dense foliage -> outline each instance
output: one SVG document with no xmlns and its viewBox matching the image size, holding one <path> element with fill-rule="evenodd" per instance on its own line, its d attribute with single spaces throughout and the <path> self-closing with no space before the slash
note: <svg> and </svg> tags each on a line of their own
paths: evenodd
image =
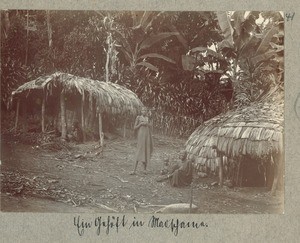
<svg viewBox="0 0 300 243">
<path fill-rule="evenodd" d="M 283 78 L 276 75 L 282 75 L 283 37 L 283 28 L 280 23 L 282 19 L 280 13 L 266 12 L 251 12 L 246 18 L 243 11 L 221 17 L 220 13 L 210 12 L 163 12 L 65 11 L 7 10 L 1 12 L 1 103 L 7 104 L 11 92 L 21 84 L 42 75 L 60 71 L 94 79 L 119 83 L 134 91 L 146 105 L 156 110 L 180 116 L 186 116 L 201 120 L 206 120 L 226 110 L 232 103 L 232 83 L 235 90 L 235 100 L 251 100 L 264 93 L 256 90 L 268 90 L 270 83 L 276 83 Z M 231 32 L 224 35 L 226 24 L 232 25 Z M 254 22 L 259 18 L 264 19 L 260 25 Z M 254 58 L 249 59 L 249 53 L 255 53 Z M 226 73 L 228 78 L 220 80 Z M 240 79 L 244 82 L 235 82 Z"/>
</svg>

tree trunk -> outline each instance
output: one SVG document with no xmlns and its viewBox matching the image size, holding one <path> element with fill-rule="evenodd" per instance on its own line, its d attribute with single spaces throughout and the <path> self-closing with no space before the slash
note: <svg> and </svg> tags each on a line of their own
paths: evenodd
<svg viewBox="0 0 300 243">
<path fill-rule="evenodd" d="M 109 82 L 109 54 L 107 49 L 107 58 L 105 67 L 106 71 L 106 82 Z"/>
<path fill-rule="evenodd" d="M 6 39 L 8 37 L 8 33 L 10 26 L 9 12 L 6 10 L 4 12 L 4 23 L 5 21 L 4 26 L 4 35 Z"/>
<path fill-rule="evenodd" d="M 17 130 L 18 123 L 19 117 L 19 111 L 20 101 L 18 98 L 17 103 L 17 107 L 15 121 L 15 128 L 14 129 L 16 134 Z"/>
<path fill-rule="evenodd" d="M 106 75 L 106 82 L 109 82 L 109 67 L 111 52 L 111 33 L 109 33 L 107 37 L 106 44 L 107 44 L 106 57 L 106 63 L 105 67 Z"/>
<path fill-rule="evenodd" d="M 28 41 L 29 35 L 29 12 L 27 9 L 27 23 L 26 38 L 26 47 L 25 62 L 25 66 L 27 66 L 28 58 L 28 51 L 29 39 Z"/>
<path fill-rule="evenodd" d="M 99 143 L 101 147 L 103 146 L 103 142 L 104 138 L 102 130 L 102 117 L 101 113 L 98 113 L 99 125 Z"/>
<path fill-rule="evenodd" d="M 60 107 L 61 111 L 60 109 L 61 117 L 61 137 L 64 141 L 67 137 L 67 131 L 66 116 L 66 112 L 65 95 L 63 91 L 62 90 L 60 97 Z"/>
<path fill-rule="evenodd" d="M 46 14 L 47 26 L 48 39 L 49 53 L 50 58 L 52 67 L 53 69 L 55 65 L 54 64 L 53 58 L 54 60 L 54 58 L 52 54 L 53 53 L 52 50 L 52 41 L 53 43 L 52 37 L 53 33 L 52 28 L 50 17 L 50 11 L 48 10 L 46 10 Z"/>
<path fill-rule="evenodd" d="M 109 33 L 106 40 L 107 47 L 106 54 L 106 63 L 105 67 L 106 75 L 106 82 L 109 82 L 110 77 L 113 72 L 114 68 L 115 62 L 116 61 L 114 55 L 115 54 L 114 49 L 114 43 L 112 38 L 112 34 L 110 33 Z M 111 69 L 111 73 L 110 71 Z"/>
<path fill-rule="evenodd" d="M 48 39 L 48 44 L 50 50 L 52 47 L 52 28 L 50 20 L 50 12 L 48 9 L 46 12 L 47 25 Z"/>
</svg>

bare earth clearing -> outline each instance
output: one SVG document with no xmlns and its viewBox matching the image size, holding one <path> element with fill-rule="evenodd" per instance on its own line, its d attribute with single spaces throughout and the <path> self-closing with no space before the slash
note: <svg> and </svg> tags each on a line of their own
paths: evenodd
<svg viewBox="0 0 300 243">
<path fill-rule="evenodd" d="M 161 207 L 157 205 L 166 205 L 176 203 L 190 203 L 190 187 L 178 188 L 172 188 L 168 182 L 156 182 L 162 168 L 162 161 L 166 154 L 176 154 L 183 146 L 184 140 L 155 135 L 154 140 L 155 150 L 149 166 L 149 175 L 141 174 L 142 166 L 138 166 L 138 174 L 133 176 L 128 174 L 132 171 L 136 143 L 135 139 L 126 139 L 118 138 L 105 141 L 105 146 L 102 152 L 97 147 L 96 141 L 78 145 L 70 144 L 61 150 L 50 149 L 45 146 L 36 146 L 21 142 L 12 135 L 2 135 L 1 198 L 1 210 L 7 212 L 96 212 L 153 213 Z M 199 207 L 197 213 L 281 213 L 283 209 L 283 200 L 277 196 L 273 196 L 264 188 L 235 188 L 231 189 L 226 187 L 211 186 L 212 182 L 217 181 L 217 178 L 206 178 L 197 180 L 193 190 L 193 203 Z"/>
</svg>

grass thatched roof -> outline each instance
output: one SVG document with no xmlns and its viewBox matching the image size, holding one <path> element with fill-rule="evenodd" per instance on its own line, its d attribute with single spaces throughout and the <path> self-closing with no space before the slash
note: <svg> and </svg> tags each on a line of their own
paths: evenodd
<svg viewBox="0 0 300 243">
<path fill-rule="evenodd" d="M 65 73 L 57 72 L 55 74 L 40 77 L 24 84 L 11 93 L 13 97 L 15 97 L 25 93 L 28 95 L 31 90 L 45 90 L 47 94 L 51 93 L 55 88 L 59 87 L 67 94 L 73 93 L 77 91 L 82 95 L 88 96 L 86 98 L 90 99 L 94 98 L 97 102 L 97 106 L 100 110 L 115 114 L 118 113 L 129 113 L 133 115 L 137 114 L 143 104 L 139 99 L 136 94 L 126 88 L 114 83 L 100 81 L 87 78 L 80 77 Z"/>
<path fill-rule="evenodd" d="M 202 164 L 209 163 L 217 157 L 216 148 L 228 157 L 234 158 L 242 155 L 246 155 L 255 158 L 261 158 L 275 153 L 282 152 L 283 148 L 283 98 L 276 99 L 254 104 L 248 107 L 229 112 L 225 114 L 218 115 L 197 128 L 190 136 L 186 143 L 186 149 L 190 157 L 195 157 L 197 163 Z"/>
</svg>

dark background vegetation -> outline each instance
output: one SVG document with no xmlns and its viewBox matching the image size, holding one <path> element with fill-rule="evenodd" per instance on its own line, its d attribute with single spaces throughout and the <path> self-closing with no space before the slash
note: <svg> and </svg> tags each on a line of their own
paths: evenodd
<svg viewBox="0 0 300 243">
<path fill-rule="evenodd" d="M 17 10 L 1 11 L 1 109 L 6 110 L 8 106 L 11 92 L 22 84 L 43 75 L 59 71 L 103 81 L 107 80 L 123 85 L 136 93 L 145 105 L 151 108 L 158 121 L 171 122 L 173 127 L 183 126 L 183 130 L 193 129 L 201 123 L 223 112 L 241 105 L 247 105 L 258 98 L 273 86 L 282 83 L 283 63 L 283 29 L 282 16 L 275 12 L 251 12 L 246 15 L 244 11 L 227 13 L 226 19 L 214 12 L 167 12 L 57 11 Z M 228 36 L 223 26 L 231 20 L 232 29 Z M 162 122 L 157 129 L 165 130 Z M 107 62 L 107 54 L 110 50 L 110 58 Z"/>
</svg>

